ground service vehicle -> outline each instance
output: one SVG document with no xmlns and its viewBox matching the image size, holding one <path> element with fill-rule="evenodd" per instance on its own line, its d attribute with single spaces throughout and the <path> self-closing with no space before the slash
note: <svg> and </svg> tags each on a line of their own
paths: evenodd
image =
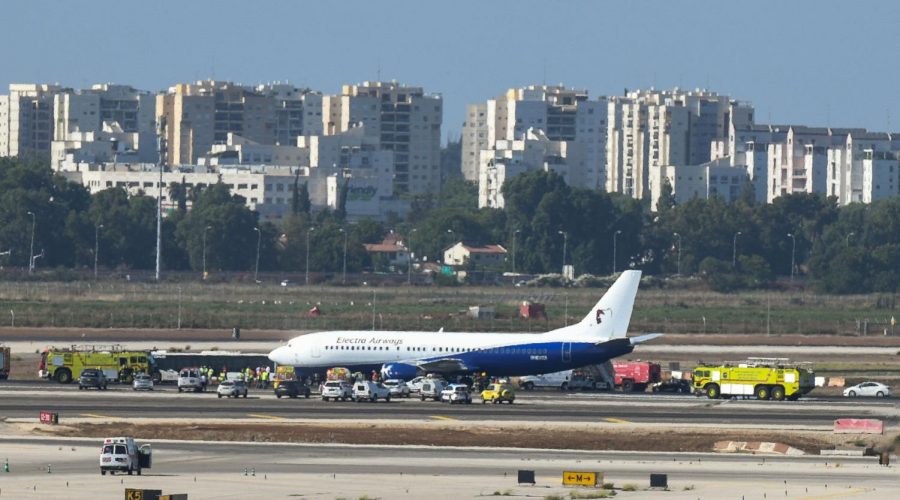
<svg viewBox="0 0 900 500">
<path fill-rule="evenodd" d="M 217 390 L 217 398 L 228 397 L 232 397 L 236 398 L 241 397 L 248 398 L 248 388 L 246 384 L 243 380 L 225 380 L 218 385 Z"/>
<path fill-rule="evenodd" d="M 452 404 L 458 403 L 463 404 L 471 404 L 472 398 L 468 387 L 464 384 L 451 384 L 441 392 L 441 402 L 448 402 Z"/>
<path fill-rule="evenodd" d="M 132 438 L 126 437 L 105 438 L 102 448 L 99 462 L 101 475 L 105 475 L 108 471 L 111 475 L 117 472 L 127 472 L 130 476 L 134 473 L 141 475 L 143 469 L 148 469 L 152 467 L 152 451 L 150 445 L 137 446 Z"/>
<path fill-rule="evenodd" d="M 108 381 L 103 371 L 97 369 L 89 368 L 82 371 L 78 381 L 78 386 L 79 390 L 91 388 L 96 388 L 99 390 L 106 390 L 108 385 Z"/>
<path fill-rule="evenodd" d="M 141 373 L 134 376 L 133 386 L 132 387 L 134 391 L 143 390 L 154 390 L 154 384 L 151 375 Z"/>
<path fill-rule="evenodd" d="M 692 392 L 691 381 L 683 379 L 671 378 L 670 379 L 655 383 L 651 388 L 653 393 L 660 392 L 667 392 L 689 394 Z"/>
<path fill-rule="evenodd" d="M 127 351 L 116 345 L 111 346 L 74 346 L 64 349 L 48 348 L 42 353 L 39 369 L 39 376 L 62 383 L 69 383 L 78 378 L 84 369 L 89 368 L 101 369 L 108 380 L 126 383 L 131 383 L 134 373 L 152 373 L 156 370 L 153 358 L 145 351 Z"/>
<path fill-rule="evenodd" d="M 535 388 L 545 387 L 556 388 L 563 391 L 567 390 L 594 389 L 596 385 L 594 379 L 583 372 L 579 370 L 566 370 L 564 371 L 538 375 L 524 376 L 519 378 L 519 386 L 525 390 L 532 390 Z"/>
<path fill-rule="evenodd" d="M 321 395 L 323 401 L 331 400 L 336 401 L 340 400 L 345 401 L 352 398 L 352 386 L 347 382 L 336 380 L 328 381 L 322 386 Z"/>
<path fill-rule="evenodd" d="M 388 388 L 392 397 L 410 397 L 411 390 L 408 386 L 403 380 L 397 379 L 390 379 L 383 382 L 384 386 Z"/>
<path fill-rule="evenodd" d="M 503 383 L 493 383 L 488 386 L 488 388 L 481 392 L 482 404 L 489 402 L 497 404 L 505 401 L 511 404 L 515 401 L 515 392 L 511 384 Z"/>
<path fill-rule="evenodd" d="M 759 400 L 771 399 L 779 401 L 786 399 L 796 400 L 802 395 L 811 391 L 814 387 L 814 373 L 810 369 L 790 364 L 786 358 L 752 358 L 746 361 L 721 365 L 703 365 L 695 367 L 693 373 L 693 388 L 696 393 L 705 393 L 709 399 L 715 399 L 721 396 L 729 397 L 738 396 L 754 396 Z"/>
<path fill-rule="evenodd" d="M 870 396 L 879 397 L 886 397 L 891 395 L 890 388 L 884 384 L 877 382 L 867 381 L 848 388 L 844 389 L 843 394 L 846 397 Z"/>
<path fill-rule="evenodd" d="M 309 387 L 295 380 L 283 380 L 274 389 L 274 393 L 278 399 L 284 396 L 292 398 L 296 398 L 302 395 L 303 397 L 308 398 L 310 397 L 310 391 Z"/>
<path fill-rule="evenodd" d="M 187 367 L 180 370 L 177 382 L 177 388 L 179 393 L 185 391 L 201 392 L 205 391 L 204 377 L 199 368 L 195 367 Z"/>
<path fill-rule="evenodd" d="M 390 402 L 391 397 L 390 390 L 381 383 L 363 380 L 359 380 L 353 384 L 353 398 L 356 402 L 367 401 L 375 402 L 380 399 Z"/>
<path fill-rule="evenodd" d="M 616 387 L 621 387 L 623 392 L 644 392 L 648 386 L 660 381 L 661 368 L 659 364 L 645 361 L 633 361 L 617 362 L 612 363 L 614 371 L 614 382 Z"/>
<path fill-rule="evenodd" d="M 4 380 L 8 378 L 10 370 L 11 357 L 10 355 L 11 351 L 9 347 L 0 346 L 0 380 Z"/>
<path fill-rule="evenodd" d="M 426 378 L 421 384 L 419 393 L 422 402 L 427 399 L 431 399 L 435 401 L 440 401 L 442 392 L 444 391 L 448 384 L 443 379 L 435 378 Z"/>
</svg>

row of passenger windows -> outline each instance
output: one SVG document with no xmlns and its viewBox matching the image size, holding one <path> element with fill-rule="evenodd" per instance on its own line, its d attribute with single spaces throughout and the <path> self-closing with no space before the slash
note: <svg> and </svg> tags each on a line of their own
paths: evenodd
<svg viewBox="0 0 900 500">
<path fill-rule="evenodd" d="M 452 347 L 413 347 L 407 346 L 405 351 L 414 352 L 432 352 L 449 353 L 472 352 L 481 352 L 491 354 L 508 354 L 531 355 L 544 355 L 548 354 L 548 349 L 520 348 L 511 348 L 503 347 L 483 349 L 467 349 Z M 390 346 L 325 346 L 326 350 L 352 350 L 385 351 L 390 350 Z M 395 350 L 400 351 L 401 347 L 397 346 Z"/>
</svg>

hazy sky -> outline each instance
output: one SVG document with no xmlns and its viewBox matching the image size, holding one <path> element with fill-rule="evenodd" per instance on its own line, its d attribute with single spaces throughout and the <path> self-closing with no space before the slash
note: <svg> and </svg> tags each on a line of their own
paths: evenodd
<svg viewBox="0 0 900 500">
<path fill-rule="evenodd" d="M 124 83 L 156 91 L 177 83 L 212 77 L 248 84 L 281 80 L 335 94 L 342 84 L 376 79 L 395 80 L 444 95 L 444 135 L 458 136 L 466 104 L 486 100 L 510 87 L 547 82 L 588 89 L 593 96 L 623 93 L 623 88 L 706 87 L 756 105 L 758 122 L 865 127 L 875 130 L 900 129 L 900 99 L 897 89 L 900 7 L 898 1 L 557 1 L 427 0 L 405 1 L 228 1 L 27 0 L 3 3 L 1 32 L 0 89 L 12 82 L 47 82 L 82 88 L 96 82 Z"/>
</svg>

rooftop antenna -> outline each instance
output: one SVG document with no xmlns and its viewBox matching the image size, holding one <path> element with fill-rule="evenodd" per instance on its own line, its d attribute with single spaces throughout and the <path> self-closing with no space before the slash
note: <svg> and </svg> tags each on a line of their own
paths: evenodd
<svg viewBox="0 0 900 500">
<path fill-rule="evenodd" d="M 381 67 L 380 58 L 377 63 L 377 76 L 376 81 L 380 82 L 381 80 Z"/>
<path fill-rule="evenodd" d="M 547 77 L 547 62 L 545 57 L 543 60 L 543 76 L 542 85 L 546 87 Z"/>
<path fill-rule="evenodd" d="M 891 131 L 891 119 L 890 110 L 888 107 L 886 110 L 886 131 L 889 132 Z"/>
</svg>

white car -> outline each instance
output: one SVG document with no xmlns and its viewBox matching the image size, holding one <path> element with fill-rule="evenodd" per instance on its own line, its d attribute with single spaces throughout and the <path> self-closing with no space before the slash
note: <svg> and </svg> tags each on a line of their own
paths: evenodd
<svg viewBox="0 0 900 500">
<path fill-rule="evenodd" d="M 468 387 L 463 384 L 451 384 L 441 392 L 441 402 L 448 402 L 452 404 L 458 403 L 463 404 L 472 404 L 472 397 Z"/>
<path fill-rule="evenodd" d="M 247 399 L 248 393 L 248 388 L 243 380 L 225 380 L 218 385 L 217 392 L 217 398 L 228 397 L 232 397 L 237 398 L 242 396 Z"/>
<path fill-rule="evenodd" d="M 412 393 L 417 393 L 421 392 L 422 384 L 428 379 L 424 376 L 420 376 L 414 378 L 406 383 L 406 384 Z"/>
<path fill-rule="evenodd" d="M 391 395 L 390 390 L 385 386 L 383 384 L 364 380 L 353 383 L 353 398 L 356 402 L 367 401 L 375 402 L 380 398 L 390 403 Z"/>
<path fill-rule="evenodd" d="M 141 373 L 134 376 L 133 385 L 133 390 L 148 390 L 152 391 L 154 388 L 154 384 L 152 379 L 150 375 L 145 374 Z"/>
<path fill-rule="evenodd" d="M 867 381 L 848 388 L 844 389 L 843 394 L 846 397 L 868 396 L 881 397 L 886 397 L 890 396 L 890 387 L 884 384 L 877 382 Z"/>
<path fill-rule="evenodd" d="M 397 379 L 390 379 L 384 381 L 384 385 L 388 388 L 392 397 L 404 397 L 409 398 L 411 392 L 410 388 L 403 380 Z"/>
<path fill-rule="evenodd" d="M 334 401 L 346 401 L 352 398 L 352 387 L 348 383 L 341 381 L 328 381 L 321 387 L 321 396 L 323 401 L 333 400 Z"/>
</svg>

